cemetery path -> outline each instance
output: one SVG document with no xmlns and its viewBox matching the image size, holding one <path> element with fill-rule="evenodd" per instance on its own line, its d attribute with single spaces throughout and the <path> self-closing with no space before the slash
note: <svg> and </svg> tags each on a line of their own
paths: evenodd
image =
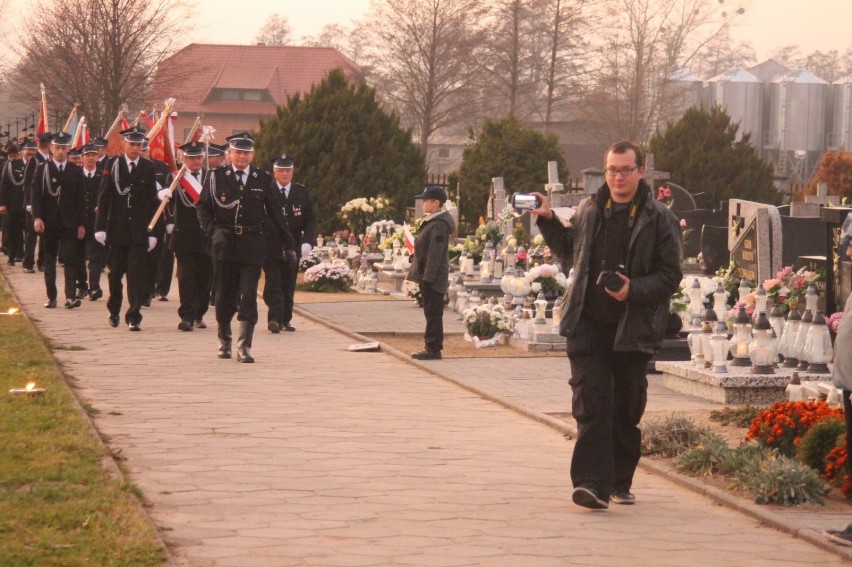
<svg viewBox="0 0 852 567">
<path fill-rule="evenodd" d="M 515 405 L 543 414 L 567 411 L 568 401 L 565 360 L 500 359 L 494 363 L 469 358 L 417 366 L 385 353 L 349 353 L 346 349 L 353 339 L 302 314 L 293 319 L 298 332 L 273 335 L 258 327 L 252 351 L 258 362 L 250 366 L 217 359 L 213 314 L 207 315 L 210 328 L 182 334 L 176 330 L 177 286 L 172 287 L 171 301 L 145 308 L 141 334 L 108 326 L 104 299 L 75 310 L 44 310 L 43 277 L 2 267 L 15 294 L 40 331 L 61 349 L 53 352 L 73 382 L 77 396 L 98 411 L 93 420 L 113 453 L 121 452 L 129 478 L 144 491 L 151 515 L 169 546 L 174 566 L 396 565 L 652 565 L 754 565 L 771 563 L 841 565 L 841 557 L 778 531 L 641 469 L 634 484 L 639 504 L 596 513 L 571 505 L 568 473 L 572 445 L 557 428 L 524 417 L 467 390 L 434 377 L 433 371 L 473 382 Z M 361 318 L 385 317 L 385 330 L 394 331 L 395 318 L 421 323 L 420 315 L 402 302 L 362 303 Z M 673 394 L 681 405 L 704 403 Z M 338 304 L 335 313 L 346 314 L 349 304 Z M 391 315 L 391 305 L 406 311 Z"/>
</svg>

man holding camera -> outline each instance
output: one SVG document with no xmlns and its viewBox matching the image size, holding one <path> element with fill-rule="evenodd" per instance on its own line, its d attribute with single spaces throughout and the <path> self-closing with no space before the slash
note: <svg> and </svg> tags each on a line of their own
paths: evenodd
<svg viewBox="0 0 852 567">
<path fill-rule="evenodd" d="M 536 194 L 542 205 L 531 211 L 539 215 L 537 224 L 553 253 L 574 266 L 575 281 L 565 296 L 559 332 L 565 337 L 571 371 L 572 413 L 577 421 L 578 433 L 571 465 L 574 504 L 593 509 L 607 509 L 610 499 L 617 504 L 633 504 L 632 479 L 640 457 L 641 432 L 638 427 L 647 400 L 647 364 L 659 347 L 664 333 L 670 298 L 682 280 L 680 243 L 677 218 L 660 202 L 655 200 L 644 177 L 644 155 L 640 148 L 627 140 L 612 144 L 605 156 L 606 183 L 593 195 L 581 202 L 570 227 L 565 227 L 555 216 L 544 194 Z"/>
</svg>

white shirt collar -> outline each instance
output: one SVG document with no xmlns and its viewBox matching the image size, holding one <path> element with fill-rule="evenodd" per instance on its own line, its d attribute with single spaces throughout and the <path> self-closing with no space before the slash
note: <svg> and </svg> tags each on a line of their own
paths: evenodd
<svg viewBox="0 0 852 567">
<path fill-rule="evenodd" d="M 129 166 L 131 163 L 134 164 L 134 168 L 137 164 L 138 166 L 139 157 L 134 160 L 130 160 L 128 156 L 125 153 L 124 158 L 129 170 Z"/>
<path fill-rule="evenodd" d="M 59 162 L 54 160 L 54 162 L 57 168 L 63 168 L 67 165 L 68 161 Z"/>
</svg>

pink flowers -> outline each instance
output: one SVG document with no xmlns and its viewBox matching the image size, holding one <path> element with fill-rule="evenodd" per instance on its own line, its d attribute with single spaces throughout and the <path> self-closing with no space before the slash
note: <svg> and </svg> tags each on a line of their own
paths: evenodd
<svg viewBox="0 0 852 567">
<path fill-rule="evenodd" d="M 660 201 L 666 200 L 671 198 L 671 189 L 667 186 L 659 186 L 658 191 L 656 199 Z"/>
<path fill-rule="evenodd" d="M 843 311 L 838 311 L 830 315 L 826 320 L 826 324 L 831 332 L 836 334 L 838 330 L 841 321 L 843 317 L 844 313 Z"/>
<path fill-rule="evenodd" d="M 688 226 L 686 219 L 680 219 L 680 221 L 679 225 L 681 229 L 686 229 Z"/>
</svg>

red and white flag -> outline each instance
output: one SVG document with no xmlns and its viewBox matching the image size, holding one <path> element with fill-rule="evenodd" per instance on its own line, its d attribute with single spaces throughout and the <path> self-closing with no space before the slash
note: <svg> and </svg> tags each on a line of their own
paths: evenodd
<svg viewBox="0 0 852 567">
<path fill-rule="evenodd" d="M 202 186 L 199 180 L 197 180 L 188 170 L 184 172 L 179 181 L 180 185 L 188 196 L 196 203 L 200 200 L 202 190 Z"/>
<path fill-rule="evenodd" d="M 409 227 L 406 222 L 403 227 L 404 231 L 404 243 L 410 254 L 414 254 L 414 238 L 412 234 L 409 229 Z"/>
</svg>

